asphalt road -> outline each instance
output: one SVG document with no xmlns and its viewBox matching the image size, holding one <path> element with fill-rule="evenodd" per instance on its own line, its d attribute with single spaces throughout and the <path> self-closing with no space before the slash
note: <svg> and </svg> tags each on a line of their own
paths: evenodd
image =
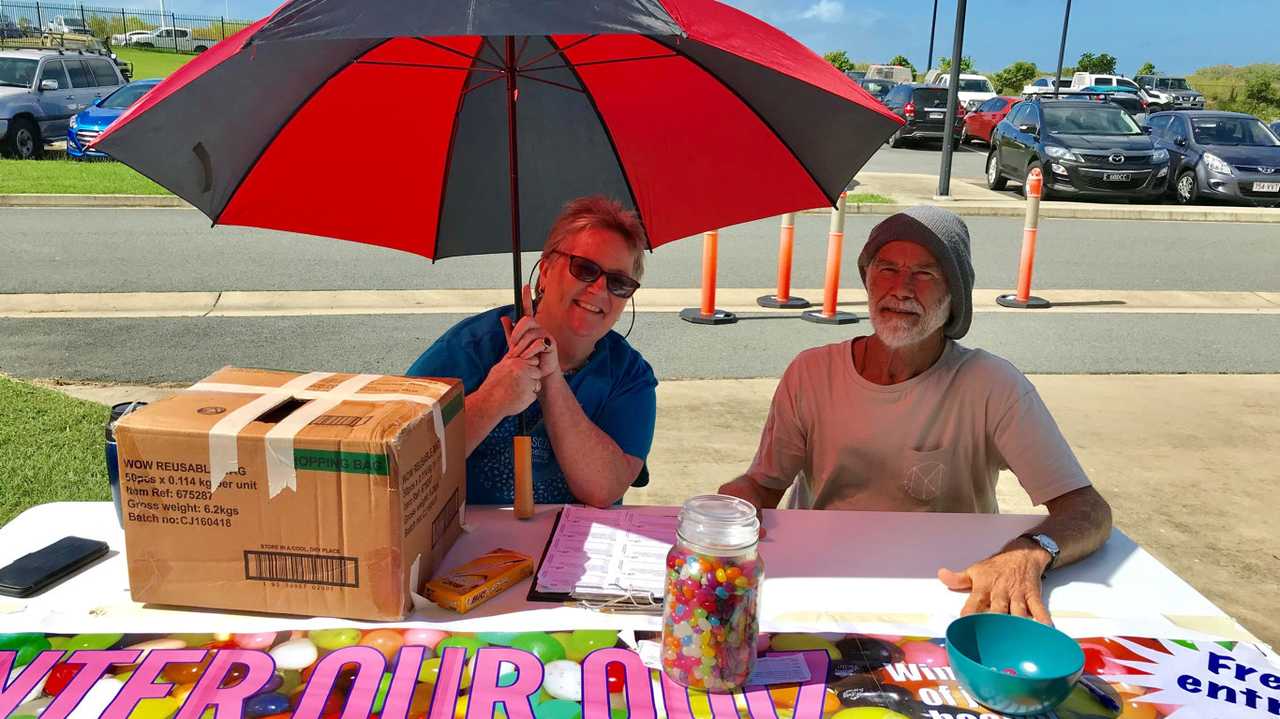
<svg viewBox="0 0 1280 719">
<path fill-rule="evenodd" d="M 0 293 L 68 292 L 477 288 L 500 287 L 511 280 L 509 259 L 498 256 L 448 259 L 434 264 L 415 255 L 343 241 L 248 228 L 210 227 L 206 218 L 192 210 L 93 210 L 1 209 L 0 218 Z M 1150 289 L 1280 291 L 1280 232 L 1275 225 L 1076 220 L 1043 220 L 1035 270 L 1035 287 L 1067 289 Z M 771 218 L 722 230 L 718 282 L 721 287 L 771 287 L 776 281 L 778 222 Z M 1015 285 L 1022 231 L 1022 219 L 969 217 L 978 287 L 1011 288 Z M 697 287 L 703 242 L 693 238 L 662 246 L 649 256 L 645 284 L 654 287 Z M 793 287 L 823 286 L 829 218 L 821 215 L 798 215 Z M 856 257 L 869 231 L 883 216 L 855 215 L 847 217 L 843 285 L 857 286 Z"/>
<path fill-rule="evenodd" d="M 194 381 L 227 364 L 303 369 L 401 373 L 433 339 L 462 317 L 457 315 L 77 320 L 0 320 L 0 371 L 19 377 L 149 383 Z M 1280 315 L 979 315 L 963 343 L 1001 354 L 1026 373 L 1280 373 L 1280 355 L 1274 338 L 1280 337 Z M 814 325 L 794 318 L 745 319 L 735 325 L 715 327 L 689 325 L 672 314 L 638 314 L 630 339 L 663 379 L 777 377 L 799 350 L 871 332 L 868 321 L 839 327 Z"/>
</svg>

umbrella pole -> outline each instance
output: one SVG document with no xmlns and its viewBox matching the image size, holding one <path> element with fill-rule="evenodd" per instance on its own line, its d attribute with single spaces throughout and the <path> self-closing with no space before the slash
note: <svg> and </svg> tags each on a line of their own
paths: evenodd
<svg viewBox="0 0 1280 719">
<path fill-rule="evenodd" d="M 509 179 L 515 321 L 519 322 L 523 315 L 519 195 L 516 106 L 517 95 L 516 74 L 515 38 L 507 35 L 505 42 L 506 99 L 507 103 Z M 530 519 L 534 513 L 531 442 L 525 417 L 523 411 L 519 416 L 518 433 L 513 439 L 514 497 L 514 514 L 519 519 Z"/>
</svg>

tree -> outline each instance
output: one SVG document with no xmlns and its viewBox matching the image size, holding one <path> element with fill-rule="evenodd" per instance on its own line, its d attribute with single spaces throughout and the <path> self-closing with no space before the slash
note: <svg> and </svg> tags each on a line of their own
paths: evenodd
<svg viewBox="0 0 1280 719">
<path fill-rule="evenodd" d="M 1035 64 L 1028 61 L 1017 61 L 991 76 L 997 92 L 1006 95 L 1018 93 L 1024 85 L 1028 84 L 1040 74 Z"/>
<path fill-rule="evenodd" d="M 845 50 L 836 50 L 825 53 L 822 57 L 842 72 L 846 72 L 854 69 L 854 63 L 849 59 Z"/>
<path fill-rule="evenodd" d="M 960 71 L 963 73 L 973 72 L 974 62 L 972 58 L 968 56 L 962 56 L 960 64 Z M 938 58 L 939 70 L 945 73 L 950 71 L 951 63 L 951 58 L 944 56 Z"/>
<path fill-rule="evenodd" d="M 1090 52 L 1085 52 L 1080 57 L 1076 66 L 1076 71 L 1094 74 L 1116 74 L 1116 70 L 1117 62 L 1116 58 L 1108 53 L 1102 53 L 1095 55 Z"/>
<path fill-rule="evenodd" d="M 916 67 L 903 55 L 900 54 L 893 57 L 888 63 L 888 65 L 906 67 L 912 70 L 913 76 L 916 72 Z"/>
<path fill-rule="evenodd" d="M 1153 63 L 1148 61 L 1141 65 L 1135 74 L 1135 76 L 1151 75 L 1155 75 L 1157 71 Z"/>
</svg>

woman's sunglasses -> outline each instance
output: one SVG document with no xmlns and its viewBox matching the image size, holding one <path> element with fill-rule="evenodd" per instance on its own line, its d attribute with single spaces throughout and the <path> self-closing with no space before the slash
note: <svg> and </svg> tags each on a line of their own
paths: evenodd
<svg viewBox="0 0 1280 719">
<path fill-rule="evenodd" d="M 630 298 L 640 287 L 640 283 L 634 279 L 624 274 L 606 271 L 596 263 L 588 258 L 558 251 L 553 251 L 549 254 L 566 256 L 569 261 L 569 271 L 572 277 L 588 285 L 594 283 L 601 275 L 605 275 L 607 288 L 610 294 L 623 299 Z"/>
</svg>

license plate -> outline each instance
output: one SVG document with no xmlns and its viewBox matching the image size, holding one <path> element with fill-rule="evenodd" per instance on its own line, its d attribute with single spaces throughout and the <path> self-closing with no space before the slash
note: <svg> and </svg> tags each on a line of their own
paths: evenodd
<svg viewBox="0 0 1280 719">
<path fill-rule="evenodd" d="M 1280 182 L 1274 183 L 1255 182 L 1253 185 L 1253 190 L 1257 192 L 1280 192 Z"/>
<path fill-rule="evenodd" d="M 929 119 L 942 119 L 945 113 L 941 112 L 929 112 Z"/>
<path fill-rule="evenodd" d="M 1129 181 L 1131 178 L 1131 173 L 1106 173 L 1103 177 L 1104 181 L 1111 181 L 1118 182 Z"/>
</svg>

